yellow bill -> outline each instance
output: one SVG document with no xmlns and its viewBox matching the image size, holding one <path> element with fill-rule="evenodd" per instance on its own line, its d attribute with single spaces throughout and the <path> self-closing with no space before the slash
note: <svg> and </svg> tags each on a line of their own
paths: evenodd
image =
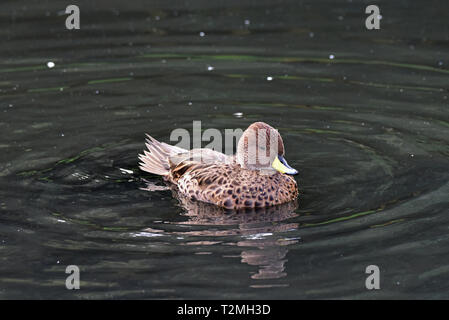
<svg viewBox="0 0 449 320">
<path fill-rule="evenodd" d="M 273 168 L 282 173 L 288 174 L 290 175 L 294 175 L 298 173 L 298 171 L 291 167 L 290 167 L 286 161 L 282 156 L 278 155 L 273 162 L 272 165 Z"/>
</svg>

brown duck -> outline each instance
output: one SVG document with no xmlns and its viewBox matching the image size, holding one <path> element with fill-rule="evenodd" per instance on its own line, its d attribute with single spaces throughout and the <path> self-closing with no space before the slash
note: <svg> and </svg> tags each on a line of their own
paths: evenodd
<svg viewBox="0 0 449 320">
<path fill-rule="evenodd" d="M 236 155 L 229 156 L 211 149 L 197 149 L 187 150 L 161 142 L 147 135 L 146 145 L 149 150 L 139 156 L 141 170 L 162 176 L 167 181 L 175 185 L 180 193 L 192 199 L 209 203 L 228 209 L 236 209 L 266 207 L 296 200 L 298 193 L 297 183 L 291 175 L 297 174 L 296 170 L 290 167 L 284 159 L 284 148 L 283 141 L 278 131 L 267 124 L 262 122 L 257 122 L 252 124 L 245 130 L 238 143 Z"/>
</svg>

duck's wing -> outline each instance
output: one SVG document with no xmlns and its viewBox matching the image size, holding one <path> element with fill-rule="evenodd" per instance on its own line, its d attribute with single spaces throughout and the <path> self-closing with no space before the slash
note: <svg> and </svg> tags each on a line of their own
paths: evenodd
<svg viewBox="0 0 449 320">
<path fill-rule="evenodd" d="M 193 149 L 187 152 L 174 155 L 169 158 L 170 172 L 170 177 L 173 182 L 175 182 L 187 173 L 195 174 L 196 175 L 200 173 L 204 174 L 209 171 L 211 167 L 216 167 L 221 168 L 221 166 L 231 163 L 234 158 L 213 150 L 211 149 Z"/>
<path fill-rule="evenodd" d="M 187 161 L 196 162 L 199 164 L 201 164 L 231 163 L 234 157 L 226 155 L 222 153 L 211 149 L 203 148 L 199 148 L 197 149 L 193 149 L 189 151 L 184 152 L 172 155 L 169 159 L 171 168 L 178 166 L 181 163 Z"/>
</svg>

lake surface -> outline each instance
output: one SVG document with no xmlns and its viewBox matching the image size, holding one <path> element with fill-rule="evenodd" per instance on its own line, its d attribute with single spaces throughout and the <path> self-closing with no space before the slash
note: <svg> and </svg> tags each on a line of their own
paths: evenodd
<svg viewBox="0 0 449 320">
<path fill-rule="evenodd" d="M 65 29 L 65 4 L 58 1 L 2 1 L 0 3 L 0 298 L 55 299 L 208 298 L 221 299 L 302 299 L 449 298 L 449 26 L 447 1 L 377 1 L 382 17 L 379 31 L 365 29 L 367 1 L 107 1 L 80 1 L 81 30 Z M 145 132 L 169 144 L 171 130 L 181 127 L 191 131 L 193 121 L 202 121 L 202 129 L 245 129 L 251 122 L 264 121 L 279 129 L 284 140 L 288 164 L 297 169 L 300 194 L 297 205 L 292 204 L 242 215 L 218 213 L 212 208 L 181 205 L 159 177 L 139 171 L 137 155 L 144 149 Z M 66 266 L 77 265 L 81 273 L 81 290 L 66 290 Z M 380 270 L 380 290 L 366 290 L 366 266 L 377 265 Z"/>
</svg>

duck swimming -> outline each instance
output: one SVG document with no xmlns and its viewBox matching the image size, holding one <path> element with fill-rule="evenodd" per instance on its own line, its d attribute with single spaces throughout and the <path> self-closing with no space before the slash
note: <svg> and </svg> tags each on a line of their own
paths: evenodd
<svg viewBox="0 0 449 320">
<path fill-rule="evenodd" d="M 239 140 L 236 154 L 231 156 L 211 149 L 196 149 L 188 150 L 160 142 L 147 134 L 146 146 L 148 150 L 139 155 L 141 170 L 163 176 L 164 180 L 176 186 L 178 192 L 191 199 L 208 203 L 228 209 L 258 208 L 271 206 L 292 201 L 296 199 L 298 195 L 297 183 L 291 175 L 297 174 L 296 170 L 289 166 L 284 158 L 285 151 L 283 141 L 277 130 L 263 122 L 255 122 L 245 130 Z"/>
</svg>

